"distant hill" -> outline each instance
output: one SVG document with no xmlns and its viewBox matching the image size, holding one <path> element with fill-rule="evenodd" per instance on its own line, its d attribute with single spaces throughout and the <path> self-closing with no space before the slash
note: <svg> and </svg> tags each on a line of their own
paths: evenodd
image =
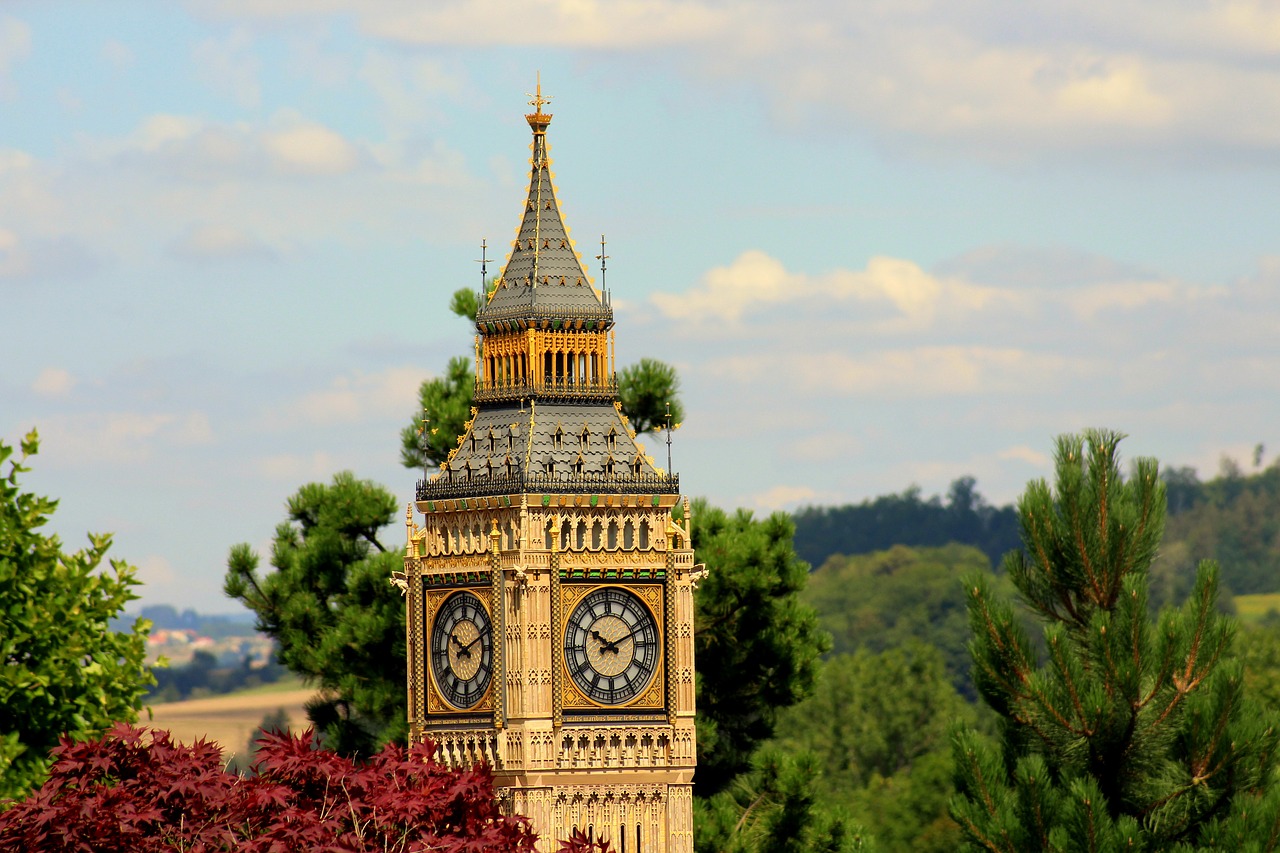
<svg viewBox="0 0 1280 853">
<path fill-rule="evenodd" d="M 127 612 L 111 621 L 114 630 L 126 630 L 138 616 L 150 620 L 153 624 L 153 630 L 190 630 L 215 640 L 254 634 L 254 614 L 246 610 L 242 613 L 222 614 L 201 614 L 193 609 L 179 610 L 171 605 L 162 604 L 144 606 L 140 610 Z"/>
</svg>

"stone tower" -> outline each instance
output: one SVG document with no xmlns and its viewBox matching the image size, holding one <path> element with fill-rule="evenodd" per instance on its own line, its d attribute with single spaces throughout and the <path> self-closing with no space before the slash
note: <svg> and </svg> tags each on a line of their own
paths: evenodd
<svg viewBox="0 0 1280 853">
<path fill-rule="evenodd" d="M 441 471 L 419 483 L 407 523 L 408 719 L 413 740 L 432 739 L 450 763 L 490 762 L 510 809 L 531 818 L 546 851 L 576 828 L 627 853 L 692 853 L 691 784 L 695 766 L 693 626 L 695 571 L 688 500 L 680 501 L 678 477 L 654 466 L 619 407 L 614 359 L 614 318 L 609 299 L 590 282 L 564 224 L 553 187 L 546 134 L 551 119 L 539 90 L 527 119 L 533 134 L 530 182 L 519 229 L 496 287 L 482 298 L 477 320 L 476 384 L 471 418 Z"/>
</svg>

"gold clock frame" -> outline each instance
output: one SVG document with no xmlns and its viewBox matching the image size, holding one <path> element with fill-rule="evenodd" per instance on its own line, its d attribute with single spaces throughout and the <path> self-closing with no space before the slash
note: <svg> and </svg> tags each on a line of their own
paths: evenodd
<svg viewBox="0 0 1280 853">
<path fill-rule="evenodd" d="M 628 584 L 587 582 L 571 582 L 562 580 L 559 586 L 560 605 L 555 634 L 555 651 L 556 665 L 559 671 L 560 705 L 564 712 L 590 712 L 598 714 L 612 712 L 633 712 L 639 709 L 661 711 L 666 707 L 666 642 L 665 585 L 661 583 Z M 631 593 L 637 597 L 653 616 L 658 636 L 658 651 L 654 673 L 647 686 L 635 697 L 627 702 L 616 704 L 605 704 L 590 698 L 579 689 L 569 673 L 564 650 L 565 622 L 579 602 L 588 595 L 600 589 L 615 589 Z"/>
<path fill-rule="evenodd" d="M 426 713 L 429 718 L 447 716 L 471 716 L 493 711 L 495 686 L 498 679 L 497 648 L 500 638 L 494 616 L 494 605 L 492 588 L 478 585 L 438 589 L 432 588 L 424 590 L 424 605 L 423 643 L 425 651 L 420 665 L 424 671 L 426 690 Z M 431 664 L 433 649 L 431 643 L 434 632 L 435 618 L 442 604 L 451 597 L 462 592 L 471 593 L 480 601 L 490 622 L 494 649 L 492 655 L 493 665 L 488 685 L 483 695 L 475 704 L 464 709 L 456 707 L 445 698 L 437 683 L 434 668 Z"/>
</svg>

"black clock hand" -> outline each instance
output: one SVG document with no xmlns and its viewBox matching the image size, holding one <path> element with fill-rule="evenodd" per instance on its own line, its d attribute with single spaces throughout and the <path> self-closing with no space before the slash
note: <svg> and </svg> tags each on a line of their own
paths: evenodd
<svg viewBox="0 0 1280 853">
<path fill-rule="evenodd" d="M 618 641 L 611 641 L 602 636 L 598 631 L 592 630 L 590 634 L 602 644 L 602 651 L 608 650 L 613 652 L 616 654 L 618 650 L 616 643 Z"/>
<path fill-rule="evenodd" d="M 492 626 L 488 626 L 482 631 L 471 641 L 464 646 L 462 646 L 462 650 L 469 653 L 470 648 L 482 639 L 485 635 L 489 633 Z"/>
<path fill-rule="evenodd" d="M 469 646 L 464 646 L 453 633 L 450 633 L 449 638 L 458 646 L 459 654 L 470 658 Z"/>
<path fill-rule="evenodd" d="M 638 626 L 627 634 L 614 640 L 608 640 L 602 636 L 595 629 L 591 632 L 594 637 L 602 643 L 602 651 L 605 650 L 611 651 L 616 654 L 620 652 L 617 645 L 633 637 L 639 631 L 646 627 L 642 625 Z"/>
</svg>

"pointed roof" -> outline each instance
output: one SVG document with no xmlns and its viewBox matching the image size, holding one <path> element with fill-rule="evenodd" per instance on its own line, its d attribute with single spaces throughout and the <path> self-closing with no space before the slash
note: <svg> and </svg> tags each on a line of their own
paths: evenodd
<svg viewBox="0 0 1280 853">
<path fill-rule="evenodd" d="M 539 86 L 537 95 L 532 102 L 536 112 L 526 116 L 533 133 L 530 179 L 522 220 L 497 287 L 478 313 L 477 322 L 523 317 L 582 317 L 612 319 L 612 309 L 591 284 L 570 238 L 559 208 L 552 179 L 546 132 L 552 116 L 541 111 L 545 102 Z"/>
</svg>

